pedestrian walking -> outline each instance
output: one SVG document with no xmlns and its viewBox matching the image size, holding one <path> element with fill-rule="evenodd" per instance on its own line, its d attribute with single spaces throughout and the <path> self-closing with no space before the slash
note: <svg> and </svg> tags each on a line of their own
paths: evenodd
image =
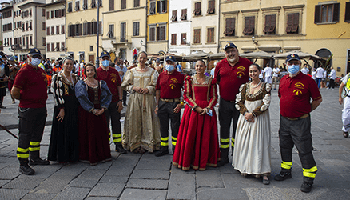
<svg viewBox="0 0 350 200">
<path fill-rule="evenodd" d="M 207 166 L 217 167 L 217 163 L 220 158 L 220 154 L 217 130 L 217 118 L 215 110 L 213 109 L 217 102 L 217 88 L 216 81 L 208 76 L 205 75 L 205 71 L 206 67 L 204 61 L 197 61 L 196 64 L 195 69 L 197 73 L 191 77 L 186 77 L 185 83 L 184 100 L 186 103 L 185 111 L 184 111 L 177 139 L 177 143 L 173 157 L 173 165 L 183 170 L 189 170 L 191 166 L 195 170 L 205 170 Z"/>
<path fill-rule="evenodd" d="M 224 48 L 225 52 L 225 58 L 217 64 L 215 71 L 214 78 L 216 78 L 219 86 L 220 91 L 219 118 L 221 128 L 220 129 L 221 157 L 221 161 L 220 165 L 223 165 L 229 162 L 229 158 L 228 156 L 229 152 L 230 140 L 230 130 L 231 122 L 233 122 L 232 129 L 233 133 L 232 138 L 232 148 L 234 147 L 234 143 L 237 124 L 239 113 L 236 108 L 235 105 L 236 96 L 239 92 L 239 87 L 243 84 L 249 81 L 249 66 L 253 63 L 245 58 L 241 58 L 238 51 L 237 46 L 232 43 L 228 43 Z"/>
<path fill-rule="evenodd" d="M 48 154 L 48 160 L 52 161 L 56 161 L 61 163 L 76 162 L 79 160 L 79 153 L 78 130 L 78 109 L 79 103 L 75 95 L 75 86 L 78 81 L 77 75 L 73 74 L 72 71 L 74 67 L 74 59 L 68 57 L 63 60 L 62 70 L 57 74 L 54 75 L 52 79 L 52 87 L 54 92 L 53 94 L 55 102 L 53 118 L 51 130 L 49 151 Z"/>
<path fill-rule="evenodd" d="M 311 123 L 310 113 L 318 107 L 322 101 L 321 95 L 316 83 L 308 76 L 300 72 L 300 57 L 296 54 L 289 54 L 286 61 L 288 69 L 288 74 L 281 79 L 280 86 L 278 93 L 280 100 L 280 128 L 279 132 L 281 161 L 281 172 L 273 178 L 277 181 L 281 181 L 292 177 L 292 149 L 295 144 L 298 152 L 303 170 L 304 179 L 300 189 L 303 192 L 310 192 L 312 189 L 313 182 L 316 176 L 317 169 L 315 161 L 312 154 L 312 146 Z M 311 98 L 313 102 L 309 102 Z"/>
<path fill-rule="evenodd" d="M 177 142 L 177 137 L 179 129 L 181 117 L 181 101 L 181 92 L 184 82 L 185 76 L 180 72 L 175 69 L 175 62 L 172 56 L 167 56 L 165 69 L 159 76 L 157 80 L 156 93 L 156 99 L 157 105 L 155 111 L 160 121 L 161 139 L 161 145 L 160 150 L 155 153 L 157 157 L 169 154 L 169 121 L 170 119 L 172 137 L 173 153 Z"/>
<path fill-rule="evenodd" d="M 268 64 L 264 69 L 264 75 L 265 79 L 264 77 L 264 82 L 272 84 L 272 76 L 273 70 Z"/>
<path fill-rule="evenodd" d="M 96 80 L 100 81 L 103 80 L 107 85 L 112 95 L 112 100 L 108 107 L 104 112 L 105 114 L 107 126 L 109 129 L 109 121 L 111 121 L 112 131 L 113 142 L 115 145 L 115 151 L 116 151 L 122 154 L 126 153 L 125 149 L 122 146 L 121 139 L 122 141 L 121 124 L 120 120 L 121 118 L 121 111 L 123 107 L 122 102 L 122 97 L 121 80 L 118 71 L 114 67 L 110 67 L 110 57 L 109 52 L 103 51 L 100 57 L 100 66 L 97 70 L 97 75 Z M 111 133 L 109 130 L 109 134 Z"/>
<path fill-rule="evenodd" d="M 49 161 L 40 159 L 40 145 L 46 121 L 47 109 L 46 111 L 47 89 L 47 81 L 45 72 L 38 65 L 40 64 L 42 57 L 40 50 L 34 48 L 29 51 L 27 56 L 28 60 L 19 71 L 14 81 L 14 85 L 11 91 L 12 96 L 20 101 L 18 108 L 19 125 L 18 126 L 19 133 L 17 155 L 20 165 L 19 171 L 24 174 L 31 175 L 35 173 L 35 172 L 28 164 L 29 155 L 30 157 L 29 165 L 50 165 Z"/>
<path fill-rule="evenodd" d="M 279 81 L 280 69 L 276 66 L 278 65 L 275 65 L 273 71 L 273 76 L 272 81 L 274 85 L 274 90 L 276 90 L 276 87 Z M 259 73 L 260 75 L 260 72 Z"/>
<path fill-rule="evenodd" d="M 316 80 L 316 81 L 318 88 L 320 88 L 322 79 L 324 78 L 324 70 L 320 65 L 316 70 L 316 76 L 315 74 Z"/>
<path fill-rule="evenodd" d="M 332 89 L 334 90 L 335 85 L 336 73 L 336 69 L 335 71 L 333 67 L 331 67 L 331 71 L 328 77 L 329 77 L 329 82 L 328 89 Z"/>
<path fill-rule="evenodd" d="M 307 75 L 309 72 L 308 65 L 306 64 L 304 64 L 304 67 L 300 70 L 303 74 Z"/>
<path fill-rule="evenodd" d="M 109 105 L 112 100 L 112 95 L 105 81 L 97 81 L 95 78 L 97 73 L 93 63 L 88 63 L 84 71 L 87 78 L 83 80 L 79 80 L 75 87 L 75 94 L 80 104 L 78 111 L 78 116 L 79 124 L 78 122 L 79 136 L 79 159 L 85 162 L 89 162 L 91 166 L 95 166 L 99 161 L 111 161 L 110 147 L 109 146 L 108 137 L 109 130 L 106 121 L 106 117 L 104 112 L 108 109 Z"/>
<path fill-rule="evenodd" d="M 116 67 L 115 67 L 119 74 L 121 81 L 122 82 L 127 70 L 126 60 L 125 62 L 125 66 L 124 66 L 122 61 L 118 58 L 115 58 L 114 62 Z M 126 90 L 122 90 L 122 96 L 123 106 L 127 106 L 126 102 L 127 92 Z"/>
</svg>

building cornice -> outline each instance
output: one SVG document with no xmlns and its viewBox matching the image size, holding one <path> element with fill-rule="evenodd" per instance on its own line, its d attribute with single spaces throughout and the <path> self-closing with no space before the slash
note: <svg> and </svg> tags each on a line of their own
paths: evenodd
<svg viewBox="0 0 350 200">
<path fill-rule="evenodd" d="M 66 0 L 60 0 L 50 3 L 46 4 L 46 8 L 47 7 L 55 5 L 62 3 L 66 3 Z"/>
<path fill-rule="evenodd" d="M 292 9 L 299 8 L 303 8 L 306 6 L 302 4 L 303 5 L 295 5 L 287 6 L 283 6 L 284 9 Z"/>
<path fill-rule="evenodd" d="M 146 6 L 143 6 L 139 7 L 135 7 L 127 9 L 117 10 L 108 11 L 101 13 L 104 14 L 108 14 L 122 12 L 134 10 L 142 10 L 142 9 L 146 10 Z"/>
</svg>

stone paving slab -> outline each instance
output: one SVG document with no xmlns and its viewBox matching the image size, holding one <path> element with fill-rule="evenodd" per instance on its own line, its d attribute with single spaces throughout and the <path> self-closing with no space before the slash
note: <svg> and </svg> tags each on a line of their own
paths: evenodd
<svg viewBox="0 0 350 200">
<path fill-rule="evenodd" d="M 0 170 L 0 179 L 12 179 L 16 178 L 19 174 L 19 166 L 14 167 L 10 166 L 12 167 L 6 167 Z"/>
<path fill-rule="evenodd" d="M 185 173 L 181 174 L 171 174 L 169 182 L 169 187 L 168 192 L 167 199 L 191 199 L 195 198 L 196 194 L 196 181 L 195 174 L 188 174 Z"/>
<path fill-rule="evenodd" d="M 168 189 L 168 180 L 152 179 L 130 179 L 127 184 L 126 187 L 129 188 L 138 189 L 155 190 L 164 190 Z"/>
<path fill-rule="evenodd" d="M 0 189 L 0 199 L 6 199 L 11 200 L 9 199 L 14 200 L 20 199 L 24 196 L 29 192 L 29 190 L 25 190 L 11 189 Z"/>
<path fill-rule="evenodd" d="M 90 190 L 89 188 L 80 188 L 72 187 L 68 187 L 66 188 L 53 199 L 58 200 L 65 200 L 69 199 L 73 200 L 78 199 L 84 199 L 88 194 Z"/>
<path fill-rule="evenodd" d="M 90 188 L 91 190 L 99 181 L 100 180 L 85 179 L 81 178 L 77 178 L 75 179 L 68 184 L 70 185 L 68 186 L 73 187 Z"/>
<path fill-rule="evenodd" d="M 108 175 L 104 175 L 100 180 L 99 182 L 102 183 L 107 183 L 116 184 L 114 183 L 121 184 L 125 184 L 129 179 L 129 177 L 114 176 Z"/>
<path fill-rule="evenodd" d="M 144 199 L 146 196 L 148 200 L 149 199 L 158 200 L 162 200 L 166 199 L 166 195 L 167 193 L 166 191 L 154 190 L 148 190 L 130 189 L 125 189 L 120 199 L 121 200 L 131 200 Z"/>
<path fill-rule="evenodd" d="M 134 170 L 130 177 L 130 178 L 137 179 L 169 179 L 169 171 L 157 170 Z"/>
<path fill-rule="evenodd" d="M 41 199 L 50 200 L 56 198 L 54 197 L 58 195 L 57 194 L 53 194 L 37 193 L 29 193 L 27 194 L 21 199 L 26 200 L 32 200 Z"/>
<path fill-rule="evenodd" d="M 197 193 L 197 197 L 195 198 L 202 200 L 216 199 L 215 197 L 217 197 L 217 199 L 223 200 L 231 200 L 238 199 L 242 200 L 245 199 L 249 199 L 245 191 L 240 188 L 199 188 Z"/>
<path fill-rule="evenodd" d="M 111 197 L 115 197 L 115 198 L 120 196 L 125 186 L 124 184 L 118 184 L 102 183 L 98 183 L 92 190 L 89 194 L 89 196 L 94 196 Z"/>
<path fill-rule="evenodd" d="M 41 182 L 45 180 L 44 178 L 40 178 L 33 176 L 30 177 L 26 176 L 21 176 L 18 178 L 16 178 L 7 184 L 3 186 L 2 187 L 2 188 L 9 189 L 13 189 L 28 190 L 32 190 L 38 186 Z"/>
</svg>

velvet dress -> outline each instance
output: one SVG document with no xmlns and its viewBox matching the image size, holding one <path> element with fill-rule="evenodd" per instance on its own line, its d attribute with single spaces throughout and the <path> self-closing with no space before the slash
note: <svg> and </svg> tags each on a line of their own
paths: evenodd
<svg viewBox="0 0 350 200">
<path fill-rule="evenodd" d="M 217 162 L 220 158 L 220 154 L 217 131 L 217 117 L 214 109 L 213 108 L 217 102 L 217 88 L 216 81 L 206 76 L 206 80 L 202 83 L 198 83 L 196 75 L 186 78 L 185 83 L 184 100 L 186 104 L 177 138 L 177 143 L 173 157 L 173 165 L 184 170 L 189 170 L 191 166 L 195 170 L 205 170 L 206 166 L 217 166 Z M 212 116 L 205 114 L 201 115 L 195 111 L 191 110 L 196 106 L 203 108 L 209 108 L 212 112 Z"/>
<path fill-rule="evenodd" d="M 79 81 L 76 85 L 75 89 L 76 97 L 78 98 L 80 105 L 78 109 L 78 116 L 79 124 L 78 122 L 79 132 L 79 156 L 80 160 L 87 160 L 91 163 L 94 163 L 102 161 L 106 159 L 111 158 L 109 142 L 109 130 L 107 126 L 105 115 L 104 113 L 98 116 L 94 115 L 92 112 L 93 109 L 99 109 L 103 108 L 107 109 L 112 99 L 112 95 L 104 81 L 100 81 L 96 88 L 89 87 L 84 81 Z"/>
<path fill-rule="evenodd" d="M 78 78 L 72 73 L 73 83 L 69 82 L 61 72 L 59 74 L 55 74 L 52 80 L 52 87 L 54 92 L 54 96 L 55 104 L 54 109 L 53 122 L 51 130 L 49 151 L 48 156 L 48 160 L 52 161 L 65 162 L 77 162 L 79 159 L 79 153 L 78 130 L 78 109 L 79 103 L 75 95 L 74 87 L 78 80 Z M 62 122 L 57 119 L 60 109 L 64 109 L 65 114 Z"/>
</svg>

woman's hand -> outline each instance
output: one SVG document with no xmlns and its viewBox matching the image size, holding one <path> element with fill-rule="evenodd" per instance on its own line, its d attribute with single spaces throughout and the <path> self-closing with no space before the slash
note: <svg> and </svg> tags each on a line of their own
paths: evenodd
<svg viewBox="0 0 350 200">
<path fill-rule="evenodd" d="M 246 121 L 250 122 L 254 122 L 254 115 L 251 113 L 245 113 L 245 117 Z"/>
<path fill-rule="evenodd" d="M 133 86 L 133 91 L 134 91 L 138 93 L 140 93 L 141 88 L 137 86 Z"/>
<path fill-rule="evenodd" d="M 195 109 L 196 112 L 200 114 L 202 114 L 203 110 L 201 107 L 197 106 Z"/>
<path fill-rule="evenodd" d="M 57 121 L 61 121 L 62 122 L 64 118 L 65 114 L 65 112 L 63 108 L 62 109 L 61 108 L 57 117 L 55 117 L 59 120 Z"/>
<path fill-rule="evenodd" d="M 178 105 L 174 108 L 173 112 L 176 113 L 177 113 L 181 111 L 181 103 L 177 104 Z"/>
<path fill-rule="evenodd" d="M 148 94 L 149 92 L 150 91 L 146 88 L 144 88 L 140 90 L 140 93 L 143 94 Z"/>
</svg>

